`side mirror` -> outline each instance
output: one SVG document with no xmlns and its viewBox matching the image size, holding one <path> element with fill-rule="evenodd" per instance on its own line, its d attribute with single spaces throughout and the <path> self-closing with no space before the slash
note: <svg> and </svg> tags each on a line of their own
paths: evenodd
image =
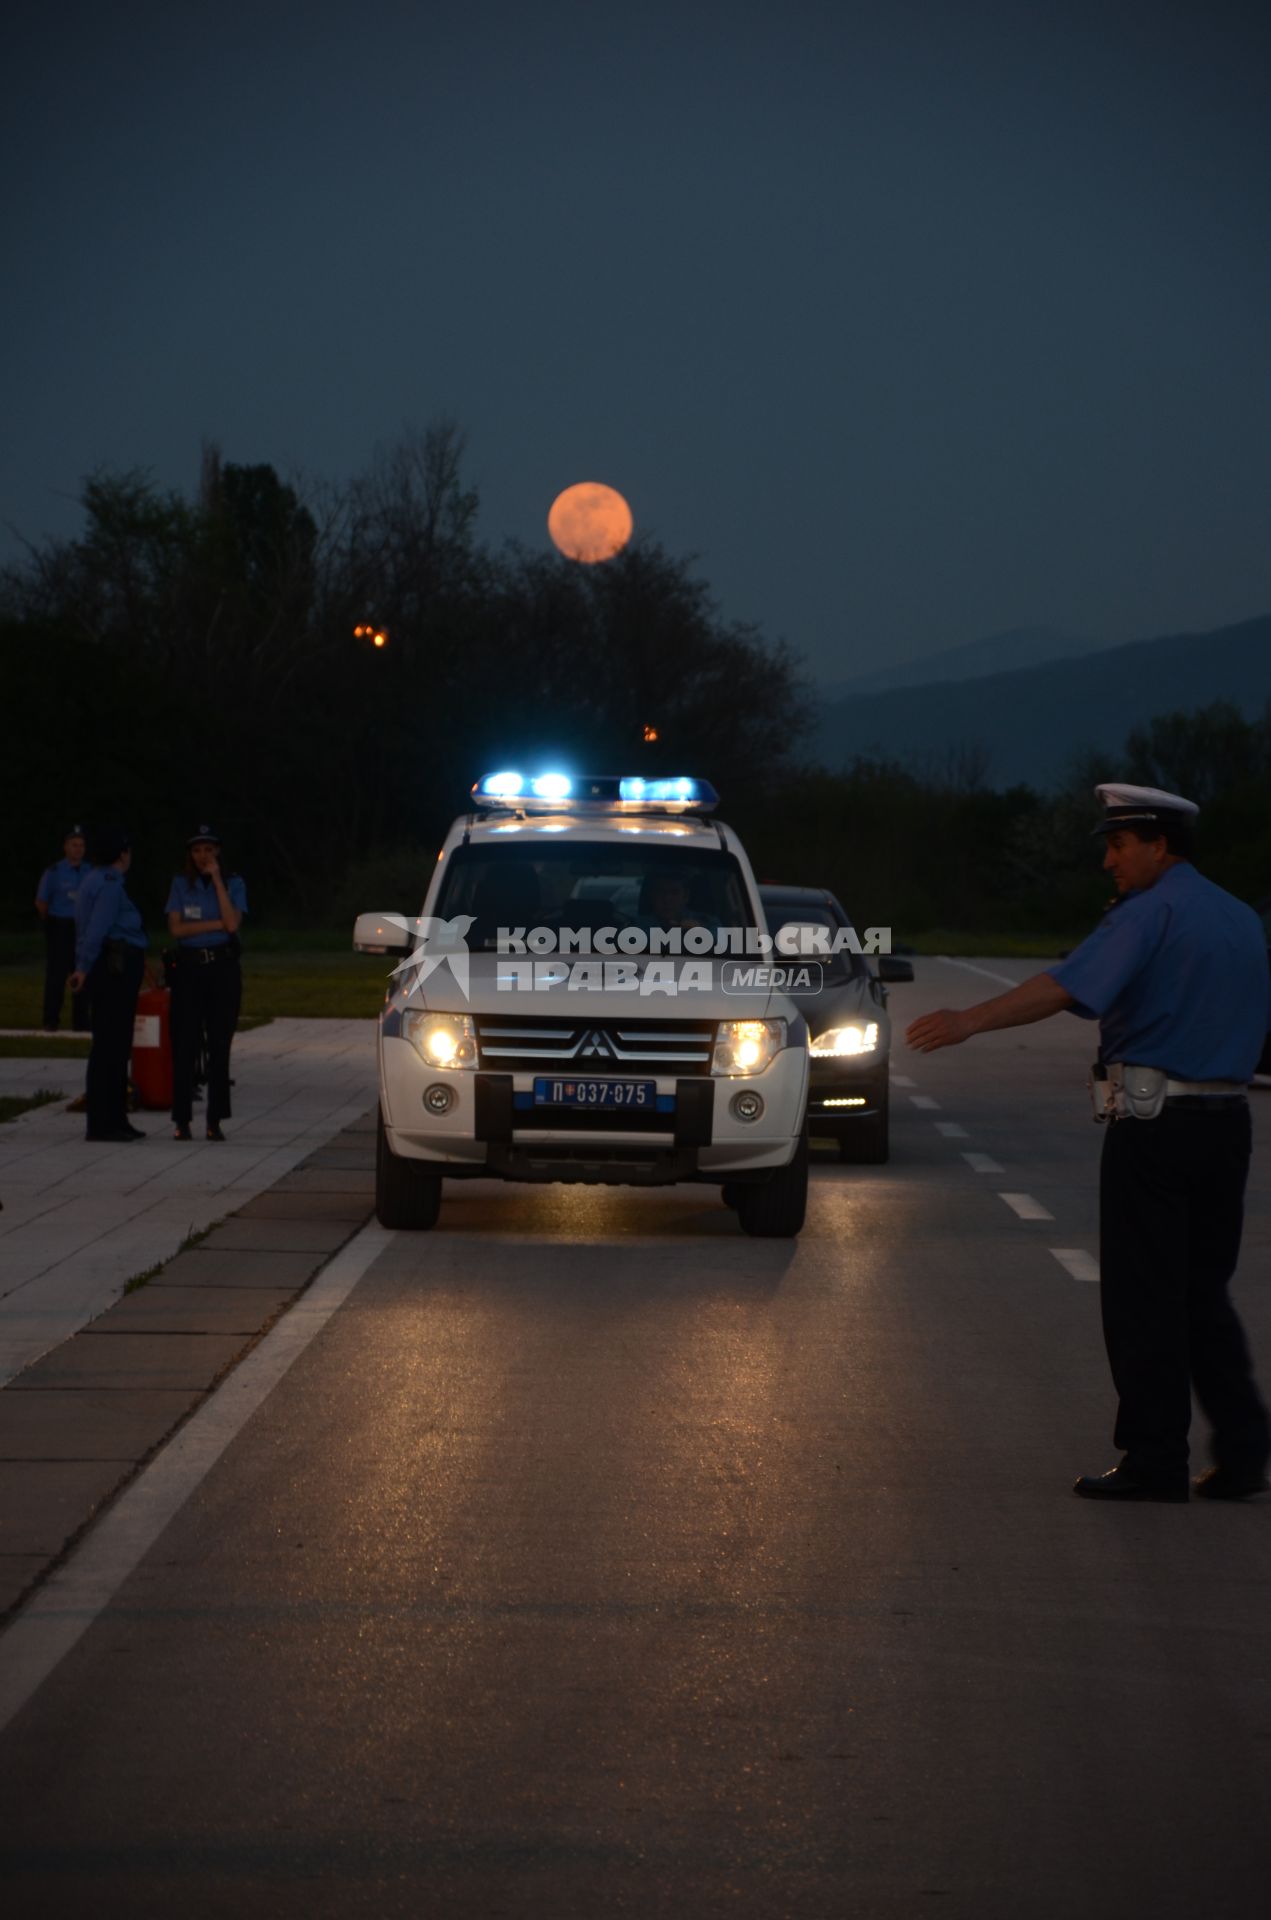
<svg viewBox="0 0 1271 1920">
<path fill-rule="evenodd" d="M 877 964 L 878 968 L 877 976 L 881 982 L 893 984 L 914 981 L 914 971 L 911 961 L 892 955 L 879 955 Z"/>
<path fill-rule="evenodd" d="M 354 951 L 373 954 L 406 953 L 413 948 L 416 922 L 396 913 L 362 913 L 356 918 L 352 943 Z"/>
</svg>

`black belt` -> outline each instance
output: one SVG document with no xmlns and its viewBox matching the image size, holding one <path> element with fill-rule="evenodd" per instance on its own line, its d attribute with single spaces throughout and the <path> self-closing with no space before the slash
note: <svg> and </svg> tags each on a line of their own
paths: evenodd
<svg viewBox="0 0 1271 1920">
<path fill-rule="evenodd" d="M 196 948 L 187 946 L 179 950 L 178 964 L 188 958 L 205 965 L 236 957 L 229 943 L 220 946 Z"/>
<path fill-rule="evenodd" d="M 1244 1093 L 1196 1095 L 1167 1095 L 1164 1104 L 1166 1108 L 1192 1112 L 1230 1112 L 1247 1108 L 1248 1100 Z"/>
</svg>

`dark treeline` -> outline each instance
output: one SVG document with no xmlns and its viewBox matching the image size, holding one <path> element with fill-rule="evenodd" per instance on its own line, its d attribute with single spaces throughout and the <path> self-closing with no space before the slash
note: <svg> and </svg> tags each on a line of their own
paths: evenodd
<svg viewBox="0 0 1271 1920">
<path fill-rule="evenodd" d="M 127 825 L 134 834 L 136 894 L 155 913 L 195 821 L 212 820 L 250 884 L 256 924 L 342 925 L 358 907 L 416 907 L 437 842 L 477 774 L 499 765 L 557 761 L 599 771 L 702 772 L 715 781 L 764 878 L 834 885 L 860 919 L 916 932 L 932 927 L 1053 931 L 1085 924 L 1106 893 L 1089 840 L 1092 782 L 1113 775 L 1181 789 L 1205 804 L 1204 865 L 1215 877 L 1251 898 L 1271 883 L 1271 720 L 1247 723 L 1231 708 L 1163 719 L 1130 740 L 1119 763 L 1081 766 L 1059 794 L 989 791 L 973 750 L 953 750 L 945 766 L 918 768 L 863 761 L 837 775 L 804 764 L 811 695 L 789 650 L 721 617 L 704 582 L 650 540 L 595 568 L 511 546 L 496 554 L 476 540 L 477 497 L 462 477 L 462 436 L 444 421 L 378 455 L 368 472 L 343 487 L 286 485 L 270 466 L 237 466 L 208 451 L 197 500 L 158 490 L 144 474 L 97 474 L 83 487 L 84 530 L 77 539 L 34 546 L 0 578 L 0 638 L 9 823 L 0 880 L 9 925 L 24 925 L 36 878 L 70 819 Z M 387 634 L 382 650 L 358 626 Z"/>
</svg>

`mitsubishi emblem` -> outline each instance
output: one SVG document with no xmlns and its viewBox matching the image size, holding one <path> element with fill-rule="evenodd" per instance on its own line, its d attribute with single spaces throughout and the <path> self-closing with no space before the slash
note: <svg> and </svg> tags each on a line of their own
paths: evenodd
<svg viewBox="0 0 1271 1920">
<path fill-rule="evenodd" d="M 604 1032 L 600 1030 L 592 1030 L 586 1034 L 580 1052 L 582 1058 L 598 1058 L 613 1059 L 613 1050 Z"/>
</svg>

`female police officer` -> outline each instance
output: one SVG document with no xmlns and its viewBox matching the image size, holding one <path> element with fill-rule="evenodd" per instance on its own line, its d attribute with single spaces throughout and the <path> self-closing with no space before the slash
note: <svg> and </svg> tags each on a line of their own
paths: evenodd
<svg viewBox="0 0 1271 1920">
<path fill-rule="evenodd" d="M 94 870 L 83 879 L 76 904 L 75 970 L 70 977 L 71 993 L 78 994 L 89 983 L 92 1041 L 86 1076 L 87 1140 L 122 1142 L 143 1138 L 145 1134 L 127 1121 L 127 1077 L 137 997 L 142 977 L 147 940 L 139 911 L 128 895 L 124 881 L 131 863 L 131 839 L 122 829 L 107 829 L 97 834 L 93 848 Z"/>
<path fill-rule="evenodd" d="M 239 875 L 223 876 L 220 864 L 220 839 L 203 823 L 190 838 L 185 873 L 174 877 L 166 904 L 169 930 L 179 944 L 172 972 L 172 1045 L 174 1080 L 172 1116 L 177 1140 L 190 1140 L 195 1064 L 201 1035 L 206 1037 L 208 1081 L 207 1138 L 215 1142 L 224 1139 L 219 1122 L 230 1115 L 229 1056 L 242 998 L 238 932 L 246 906 L 245 885 Z"/>
</svg>

